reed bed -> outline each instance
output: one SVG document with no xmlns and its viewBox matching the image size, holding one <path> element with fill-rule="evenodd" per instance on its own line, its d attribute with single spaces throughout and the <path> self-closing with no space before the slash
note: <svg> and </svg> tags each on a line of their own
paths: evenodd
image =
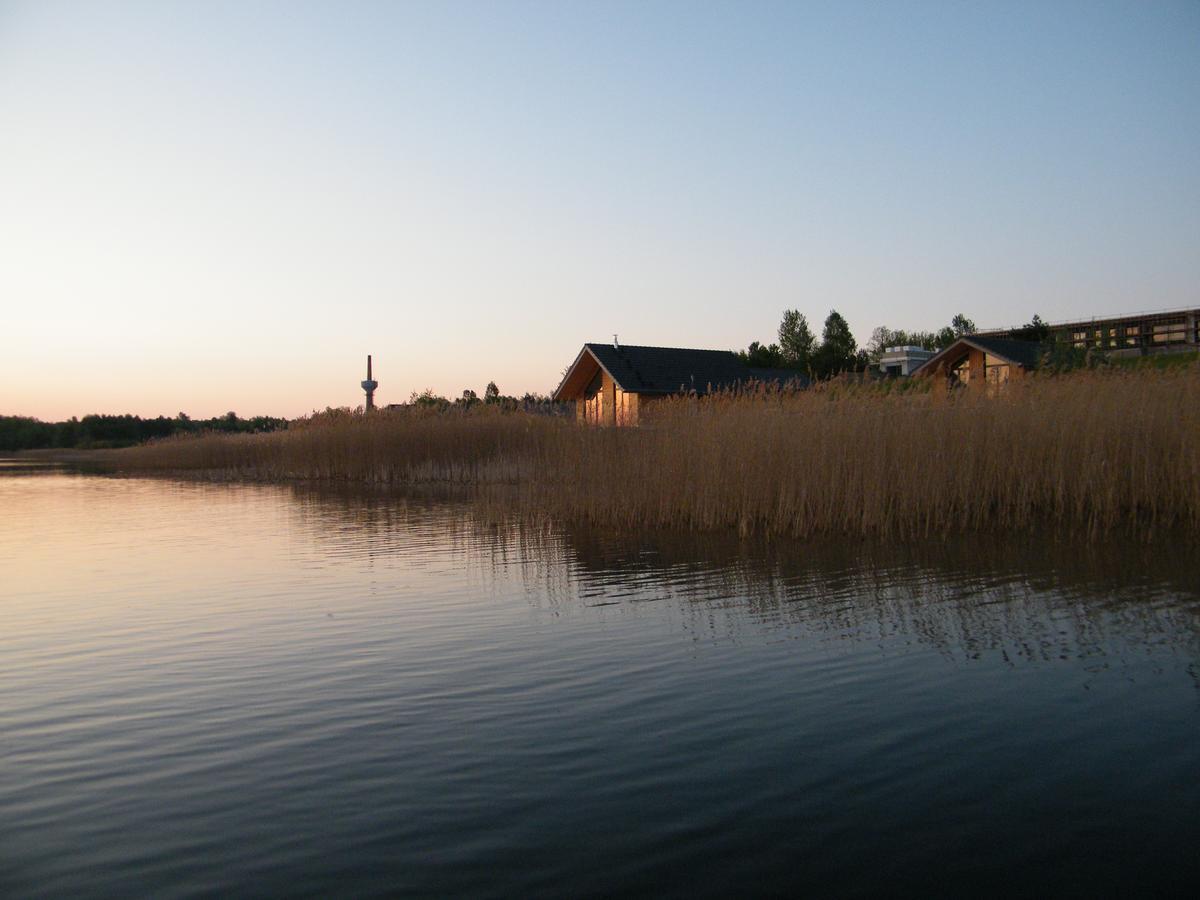
<svg viewBox="0 0 1200 900">
<path fill-rule="evenodd" d="M 332 410 L 293 422 L 286 431 L 252 434 L 210 434 L 169 438 L 110 454 L 106 460 L 122 471 L 199 472 L 221 479 L 346 481 L 391 484 L 452 483 L 460 484 L 517 483 L 533 476 L 533 463 L 550 434 L 571 424 L 548 416 L 502 411 L 493 407 L 445 411 L 420 407 L 365 415 L 345 410 Z"/>
<path fill-rule="evenodd" d="M 594 429 L 560 419 L 488 410 L 452 414 L 417 411 L 367 416 L 346 414 L 318 416 L 282 433 L 206 437 L 166 441 L 113 454 L 121 469 L 205 470 L 229 477 L 336 480 L 406 484 L 449 482 L 484 486 L 487 501 L 526 516 L 625 528 L 660 527 L 801 536 L 820 534 L 913 538 L 969 532 L 1057 529 L 1094 536 L 1122 533 L 1148 538 L 1165 531 L 1200 534 L 1200 368 L 1172 372 L 1108 371 L 1030 378 L 1007 385 L 998 397 L 979 392 L 902 391 L 833 382 L 796 394 L 764 391 L 662 401 L 642 428 Z"/>
</svg>

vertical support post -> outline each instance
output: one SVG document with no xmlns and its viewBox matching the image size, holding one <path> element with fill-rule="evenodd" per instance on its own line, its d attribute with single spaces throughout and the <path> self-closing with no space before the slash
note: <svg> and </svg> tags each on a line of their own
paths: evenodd
<svg viewBox="0 0 1200 900">
<path fill-rule="evenodd" d="M 986 373 L 985 352 L 972 347 L 969 353 L 969 359 L 968 364 L 970 376 L 969 384 L 971 388 L 981 390 L 985 387 L 986 379 Z"/>
<path fill-rule="evenodd" d="M 603 406 L 602 411 L 602 424 L 612 426 L 617 425 L 616 409 L 615 381 L 605 372 L 602 379 Z"/>
</svg>

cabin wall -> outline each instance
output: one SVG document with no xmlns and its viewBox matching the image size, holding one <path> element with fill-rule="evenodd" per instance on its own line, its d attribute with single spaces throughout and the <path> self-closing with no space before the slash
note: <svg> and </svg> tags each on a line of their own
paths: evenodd
<svg viewBox="0 0 1200 900">
<path fill-rule="evenodd" d="M 616 390 L 616 425 L 621 426 L 634 426 L 638 425 L 639 409 L 639 394 L 630 392 L 625 392 L 618 386 Z"/>
<path fill-rule="evenodd" d="M 640 418 L 640 395 L 635 393 L 628 393 L 626 396 L 626 417 L 625 424 L 631 426 L 635 426 L 639 424 Z"/>
<path fill-rule="evenodd" d="M 969 383 L 973 388 L 982 389 L 985 383 L 985 362 L 986 354 L 982 351 L 972 347 L 969 351 L 967 367 L 969 374 Z"/>
<path fill-rule="evenodd" d="M 603 424 L 606 407 L 611 409 L 611 405 L 606 403 L 605 379 L 608 377 L 599 368 L 585 390 L 582 402 L 582 421 L 591 424 Z M 580 408 L 577 404 L 577 417 Z"/>
<path fill-rule="evenodd" d="M 579 423 L 608 426 L 635 426 L 639 424 L 642 405 L 646 400 L 638 394 L 622 390 L 606 373 L 601 373 L 594 383 L 587 397 L 576 400 L 576 418 Z"/>
<path fill-rule="evenodd" d="M 1022 378 L 1026 372 L 1019 365 L 977 349 L 971 348 L 966 355 L 959 358 L 950 369 L 951 377 L 946 380 L 947 390 L 957 385 L 964 385 L 973 390 L 986 391 L 990 394 L 994 394 L 1002 389 L 1010 381 Z"/>
</svg>

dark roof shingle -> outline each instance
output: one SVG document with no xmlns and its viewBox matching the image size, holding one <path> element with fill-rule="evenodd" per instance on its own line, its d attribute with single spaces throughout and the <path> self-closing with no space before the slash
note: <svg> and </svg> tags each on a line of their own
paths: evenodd
<svg viewBox="0 0 1200 900">
<path fill-rule="evenodd" d="M 981 349 L 994 355 L 1001 356 L 1028 369 L 1036 368 L 1039 364 L 1045 349 L 1043 345 L 1037 342 L 977 335 L 971 335 L 967 338 Z"/>
<path fill-rule="evenodd" d="M 791 381 L 805 381 L 801 373 L 792 370 L 754 369 L 746 366 L 733 351 L 635 346 L 618 346 L 601 343 L 589 343 L 584 346 L 612 376 L 623 391 L 638 393 L 671 393 L 694 390 L 701 392 L 731 388 L 752 381 L 783 383 Z"/>
</svg>

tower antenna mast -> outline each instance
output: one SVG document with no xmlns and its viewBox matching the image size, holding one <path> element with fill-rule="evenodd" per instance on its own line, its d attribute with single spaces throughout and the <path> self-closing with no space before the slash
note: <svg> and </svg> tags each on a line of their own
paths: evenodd
<svg viewBox="0 0 1200 900">
<path fill-rule="evenodd" d="M 374 409 L 374 393 L 378 386 L 378 382 L 372 379 L 372 358 L 369 354 L 367 357 L 367 379 L 361 382 L 361 386 L 366 396 L 365 409 L 368 413 Z"/>
</svg>

